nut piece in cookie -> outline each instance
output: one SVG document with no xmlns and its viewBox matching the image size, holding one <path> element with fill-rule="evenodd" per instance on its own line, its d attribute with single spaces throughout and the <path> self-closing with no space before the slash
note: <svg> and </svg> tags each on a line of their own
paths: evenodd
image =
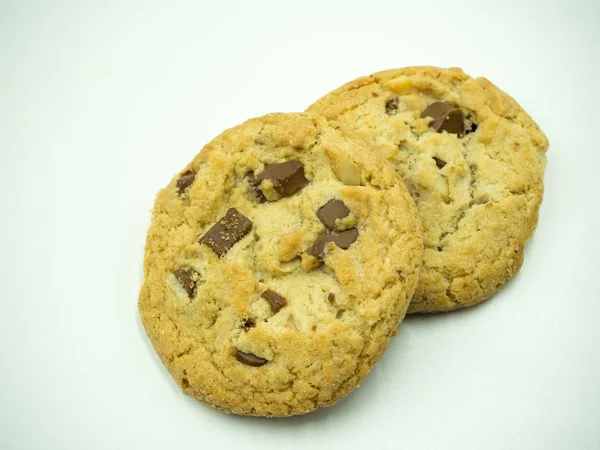
<svg viewBox="0 0 600 450">
<path fill-rule="evenodd" d="M 333 167 L 333 171 L 342 182 L 347 185 L 361 185 L 361 175 L 359 169 L 353 161 L 347 155 L 340 151 L 336 150 L 329 150 L 328 155 Z"/>
</svg>

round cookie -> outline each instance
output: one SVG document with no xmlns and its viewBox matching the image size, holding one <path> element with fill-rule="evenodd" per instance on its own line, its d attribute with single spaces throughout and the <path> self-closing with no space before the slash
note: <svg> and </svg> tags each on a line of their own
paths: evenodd
<svg viewBox="0 0 600 450">
<path fill-rule="evenodd" d="M 408 312 L 435 312 L 448 311 L 476 304 L 498 291 L 521 267 L 526 243 L 535 229 L 543 193 L 543 179 L 548 141 L 537 125 L 513 99 L 484 78 L 472 78 L 456 68 L 410 67 L 380 72 L 351 82 L 333 91 L 309 107 L 308 111 L 324 115 L 335 127 L 358 136 L 370 147 L 378 149 L 401 175 L 415 200 L 422 220 L 425 246 L 420 281 Z"/>
<path fill-rule="evenodd" d="M 157 353 L 185 392 L 224 412 L 260 416 L 284 416 L 302 414 L 332 404 L 357 387 L 383 353 L 407 309 L 418 281 L 422 255 L 422 234 L 417 208 L 399 176 L 380 154 L 366 150 L 358 140 L 333 129 L 324 118 L 303 114 L 272 114 L 245 122 L 215 138 L 157 195 L 145 249 L 144 280 L 139 299 L 139 309 L 143 323 Z"/>
</svg>

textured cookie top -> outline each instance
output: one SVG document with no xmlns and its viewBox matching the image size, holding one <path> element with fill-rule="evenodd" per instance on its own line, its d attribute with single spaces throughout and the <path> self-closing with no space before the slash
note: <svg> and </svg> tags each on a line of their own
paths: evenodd
<svg viewBox="0 0 600 450">
<path fill-rule="evenodd" d="M 431 67 L 410 67 L 402 69 L 385 71 L 350 82 L 317 101 L 308 110 L 326 116 L 336 127 L 359 136 L 369 147 L 377 149 L 390 160 L 403 179 L 417 203 L 423 225 L 425 248 L 420 282 L 408 312 L 425 312 L 446 311 L 475 304 L 496 292 L 522 266 L 524 246 L 535 228 L 543 191 L 543 174 L 548 141 L 535 123 L 513 99 L 484 78 L 473 79 L 458 69 L 442 69 Z"/>
<path fill-rule="evenodd" d="M 273 114 L 248 121 L 217 136 L 157 197 L 147 241 L 144 267 L 145 275 L 139 305 L 143 323 L 158 353 L 184 391 L 223 411 L 251 415 L 280 416 L 306 413 L 320 406 L 330 405 L 357 386 L 383 352 L 407 308 L 417 283 L 422 254 L 422 236 L 416 205 L 400 179 L 386 160 L 377 153 L 367 151 L 356 138 L 346 137 L 319 118 L 304 114 Z"/>
</svg>

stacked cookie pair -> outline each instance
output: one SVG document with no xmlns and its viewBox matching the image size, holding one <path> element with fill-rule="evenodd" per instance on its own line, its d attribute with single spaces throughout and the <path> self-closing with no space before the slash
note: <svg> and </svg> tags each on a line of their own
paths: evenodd
<svg viewBox="0 0 600 450">
<path fill-rule="evenodd" d="M 159 356 L 185 392 L 222 411 L 244 415 L 283 416 L 302 414 L 334 403 L 360 384 L 383 353 L 406 312 L 441 312 L 473 305 L 491 296 L 513 276 L 522 264 L 524 246 L 534 231 L 543 191 L 542 181 L 548 141 L 537 125 L 513 99 L 483 78 L 473 79 L 458 69 L 416 67 L 383 72 L 355 80 L 320 99 L 304 113 L 267 115 L 227 130 L 208 144 L 157 196 L 147 241 L 139 308 L 145 328 Z"/>
</svg>

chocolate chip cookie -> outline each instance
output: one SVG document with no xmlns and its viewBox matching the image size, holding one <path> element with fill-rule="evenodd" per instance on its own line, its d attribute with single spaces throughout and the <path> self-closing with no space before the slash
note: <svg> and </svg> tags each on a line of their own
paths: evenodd
<svg viewBox="0 0 600 450">
<path fill-rule="evenodd" d="M 484 78 L 472 78 L 456 68 L 411 67 L 382 72 L 350 82 L 317 101 L 307 110 L 326 116 L 336 128 L 356 134 L 370 147 L 376 149 L 387 158 L 402 177 L 417 203 L 423 225 L 425 247 L 420 282 L 408 312 L 431 312 L 448 311 L 476 304 L 498 291 L 521 267 L 526 243 L 535 230 L 543 192 L 543 179 L 548 141 L 537 125 L 513 99 Z"/>
<path fill-rule="evenodd" d="M 302 414 L 334 403 L 360 384 L 384 351 L 404 315 L 417 284 L 422 255 L 422 233 L 416 205 L 404 185 L 385 158 L 364 148 L 359 140 L 336 131 L 323 118 L 306 114 L 272 114 L 248 122 L 226 131 L 211 142 L 157 195 L 146 245 L 143 283 L 138 304 L 142 321 L 158 355 L 185 392 L 224 412 L 260 416 L 284 416 Z"/>
</svg>

